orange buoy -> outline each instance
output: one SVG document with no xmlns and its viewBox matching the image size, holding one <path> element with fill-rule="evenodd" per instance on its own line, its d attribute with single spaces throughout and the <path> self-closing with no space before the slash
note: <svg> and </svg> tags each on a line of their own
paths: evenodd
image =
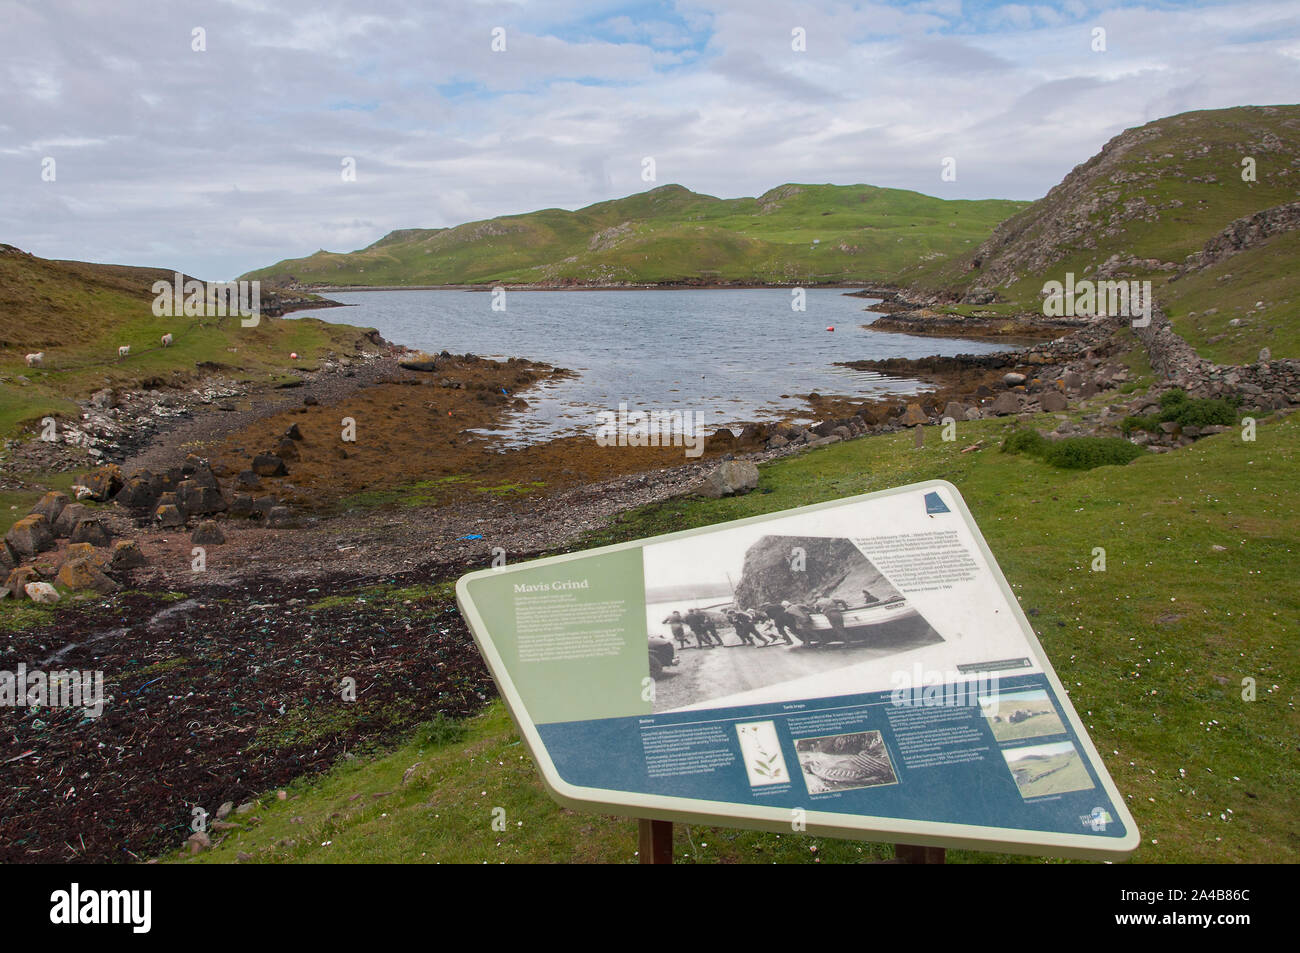
<svg viewBox="0 0 1300 953">
<path fill-rule="evenodd" d="M 291 351 L 290 358 L 294 360 L 298 359 L 298 356 L 296 352 L 292 352 Z"/>
<path fill-rule="evenodd" d="M 826 331 L 830 332 L 834 332 L 836 327 L 832 326 L 827 326 Z"/>
</svg>

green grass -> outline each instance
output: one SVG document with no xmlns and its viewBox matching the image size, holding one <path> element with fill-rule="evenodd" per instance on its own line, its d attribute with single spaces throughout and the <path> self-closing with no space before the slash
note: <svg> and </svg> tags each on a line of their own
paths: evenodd
<svg viewBox="0 0 1300 953">
<path fill-rule="evenodd" d="M 7 532 L 14 522 L 29 514 L 31 509 L 44 493 L 50 490 L 62 491 L 71 497 L 70 487 L 78 474 L 71 472 L 40 472 L 26 474 L 25 478 L 28 483 L 47 488 L 35 490 L 0 490 L 0 536 Z M 96 505 L 91 501 L 81 501 L 93 509 Z"/>
<path fill-rule="evenodd" d="M 389 488 L 363 490 L 343 498 L 332 508 L 340 512 L 393 507 L 402 508 L 437 506 L 447 504 L 466 483 L 472 492 L 509 498 L 528 495 L 546 486 L 545 481 L 514 482 L 491 485 L 473 485 L 481 482 L 463 473 L 431 480 L 418 481 Z"/>
<path fill-rule="evenodd" d="M 401 586 L 391 583 L 375 585 L 358 592 L 333 595 L 321 598 L 308 606 L 308 610 L 313 610 L 351 605 L 361 602 L 374 603 L 378 605 L 417 602 L 432 604 L 443 602 L 454 601 L 454 580 L 430 585 Z"/>
<path fill-rule="evenodd" d="M 690 528 L 933 478 L 949 479 L 961 490 L 1138 823 L 1145 841 L 1134 858 L 1140 862 L 1294 862 L 1300 855 L 1293 814 L 1300 775 L 1293 749 L 1299 731 L 1293 677 L 1300 663 L 1294 628 L 1300 609 L 1293 573 L 1300 530 L 1300 485 L 1293 478 L 1300 423 L 1289 417 L 1261 425 L 1255 443 L 1243 443 L 1235 431 L 1203 440 L 1184 450 L 1086 471 L 1060 470 L 1031 457 L 990 450 L 961 455 L 959 449 L 982 438 L 991 447 L 1014 426 L 998 420 L 964 423 L 955 444 L 935 440 L 916 451 L 909 433 L 841 443 L 764 466 L 758 492 L 723 500 L 676 500 L 627 513 L 589 540 L 594 545 Z M 635 827 L 630 820 L 568 812 L 551 803 L 499 702 L 469 722 L 465 741 L 436 746 L 425 734 L 386 754 L 338 766 L 329 776 L 295 784 L 288 802 L 264 797 L 257 826 L 235 832 L 213 852 L 185 862 L 231 862 L 241 850 L 262 861 L 343 862 L 634 861 Z M 857 861 L 886 855 L 887 847 L 809 837 L 676 825 L 679 862 Z M 953 862 L 1002 861 L 1002 855 L 952 850 Z M 1106 549 L 1106 572 L 1091 572 L 1096 547 Z M 1243 701 L 1241 683 L 1256 679 L 1257 701 Z M 491 829 L 494 807 L 505 809 L 506 831 Z"/>
<path fill-rule="evenodd" d="M 546 486 L 545 481 L 531 481 L 527 483 L 510 482 L 491 486 L 476 487 L 474 491 L 480 493 L 489 493 L 496 496 L 509 497 L 528 495 Z"/>
<path fill-rule="evenodd" d="M 402 229 L 368 247 L 348 253 L 319 252 L 248 273 L 245 277 L 279 282 L 290 278 L 325 285 L 493 284 L 498 282 L 671 283 L 692 281 L 808 284 L 888 279 L 897 269 L 916 260 L 953 257 L 982 240 L 996 224 L 1027 204 L 1005 200 L 951 201 L 907 191 L 859 185 L 784 185 L 757 198 L 719 199 L 669 185 L 573 211 L 549 209 L 442 229 Z"/>
<path fill-rule="evenodd" d="M 230 819 L 246 825 L 212 851 L 193 857 L 179 852 L 164 859 L 187 863 L 233 862 L 241 851 L 257 862 L 343 863 L 636 862 L 636 822 L 627 819 L 576 813 L 557 807 L 545 793 L 501 703 L 493 701 L 482 714 L 463 724 L 433 722 L 419 728 L 410 742 L 393 752 L 340 765 L 323 778 L 287 787 L 284 802 L 271 793 L 259 800 L 257 810 Z M 886 848 L 800 836 L 675 826 L 677 862 L 811 862 L 817 859 L 848 861 L 887 856 Z"/>
<path fill-rule="evenodd" d="M 1176 330 L 1204 357 L 1220 363 L 1254 363 L 1261 349 L 1268 346 L 1273 358 L 1300 358 L 1300 282 L 1295 262 L 1300 261 L 1300 231 L 1272 237 L 1260 245 L 1164 286 L 1159 297 Z"/>
<path fill-rule="evenodd" d="M 1087 470 L 1105 466 L 1123 466 L 1144 455 L 1143 449 L 1123 439 L 1102 437 L 1074 437 L 1050 441 L 1031 427 L 1014 431 L 1004 440 L 1002 450 L 1007 453 L 1032 455 L 1055 467 L 1066 469 Z"/>
<path fill-rule="evenodd" d="M 54 615 L 62 607 L 66 607 L 66 603 L 60 602 L 53 605 L 38 604 L 26 599 L 17 602 L 11 598 L 0 601 L 0 631 L 16 632 L 35 627 L 46 626 L 51 622 Z"/>
<path fill-rule="evenodd" d="M 124 389 L 187 385 L 213 371 L 247 383 L 277 383 L 296 378 L 298 371 L 315 368 L 320 358 L 330 352 L 353 354 L 361 329 L 311 318 L 287 320 L 263 316 L 257 327 L 243 328 L 239 318 L 156 317 L 152 311 L 152 281 L 171 278 L 171 273 L 155 269 L 43 260 L 3 245 L 0 249 L 0 439 L 34 428 L 47 415 L 62 423 L 79 413 L 75 401 L 105 387 Z M 39 351 L 46 355 L 42 367 L 26 367 L 24 354 Z M 173 333 L 174 345 L 164 349 L 159 341 L 164 333 Z M 131 355 L 119 361 L 117 350 L 122 345 L 131 345 Z"/>
</svg>

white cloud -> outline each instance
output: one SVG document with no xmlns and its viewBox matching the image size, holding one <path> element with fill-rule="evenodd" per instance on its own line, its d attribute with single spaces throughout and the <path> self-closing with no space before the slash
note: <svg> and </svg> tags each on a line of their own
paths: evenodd
<svg viewBox="0 0 1300 953">
<path fill-rule="evenodd" d="M 205 6 L 101 5 L 70 0 L 0 0 L 0 59 L 8 82 L 0 136 L 0 238 L 42 255 L 153 264 L 218 278 L 325 247 L 350 251 L 398 227 L 434 227 L 550 206 L 574 207 L 642 190 L 641 157 L 655 156 L 659 178 L 719 196 L 755 195 L 786 181 L 868 182 L 954 197 L 1038 197 L 1121 129 L 1181 110 L 1292 101 L 1300 84 L 1300 31 L 1290 1 L 1260 0 L 1198 6 L 1086 2 L 980 5 L 947 0 L 792 5 L 774 0 L 681 0 L 658 8 L 568 0 L 531 4 L 406 0 L 363 6 L 345 0 L 225 3 Z M 343 156 L 356 157 L 359 181 L 345 184 L 338 173 Z M 940 182 L 939 161 L 958 157 L 959 182 Z M 490 30 L 506 27 L 508 52 L 491 52 Z M 41 181 L 42 156 L 58 159 L 58 181 Z M 1091 52 L 1091 28 L 1107 28 L 1107 52 Z M 206 29 L 208 52 L 192 52 L 190 30 Z M 807 31 L 806 53 L 790 48 L 795 25 Z"/>
</svg>

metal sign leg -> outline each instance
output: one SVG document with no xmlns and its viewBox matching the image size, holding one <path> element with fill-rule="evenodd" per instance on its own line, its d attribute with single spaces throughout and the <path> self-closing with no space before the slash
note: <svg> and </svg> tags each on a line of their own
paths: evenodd
<svg viewBox="0 0 1300 953">
<path fill-rule="evenodd" d="M 941 864 L 945 863 L 946 853 L 945 848 L 937 847 L 926 847 L 913 845 L 895 844 L 895 859 L 897 863 L 911 864 L 930 863 Z"/>
<path fill-rule="evenodd" d="M 641 864 L 673 864 L 673 823 L 669 821 L 642 819 L 638 819 L 639 857 Z"/>
</svg>

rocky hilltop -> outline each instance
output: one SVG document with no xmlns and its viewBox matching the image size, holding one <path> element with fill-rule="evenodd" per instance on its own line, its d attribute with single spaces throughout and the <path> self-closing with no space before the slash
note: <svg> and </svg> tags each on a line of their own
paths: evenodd
<svg viewBox="0 0 1300 953">
<path fill-rule="evenodd" d="M 909 287 L 916 298 L 984 305 L 998 300 L 1031 305 L 1044 279 L 1071 270 L 1078 276 L 1168 278 L 1183 267 L 1188 256 L 1205 254 L 1207 244 L 1228 229 L 1238 236 L 1237 242 L 1256 242 L 1296 225 L 1297 215 L 1280 208 L 1292 204 L 1300 192 L 1300 105 L 1248 107 L 1192 112 L 1157 120 L 1114 136 L 1098 153 L 1074 169 L 1043 198 L 999 225 L 975 250 L 952 261 L 917 271 Z M 1255 226 L 1234 225 L 1255 218 Z"/>
</svg>

